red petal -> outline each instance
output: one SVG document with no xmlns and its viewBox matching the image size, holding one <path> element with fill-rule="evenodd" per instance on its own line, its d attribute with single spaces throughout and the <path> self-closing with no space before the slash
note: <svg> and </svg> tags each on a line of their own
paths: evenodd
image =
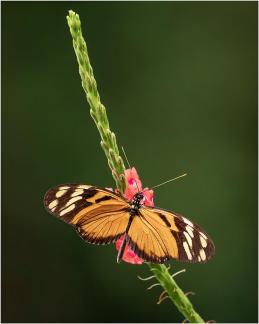
<svg viewBox="0 0 259 324">
<path fill-rule="evenodd" d="M 143 203 L 145 206 L 154 207 L 154 203 L 153 200 L 154 194 L 153 190 L 148 190 L 148 188 L 146 188 L 143 190 L 144 200 L 143 198 Z"/>
<path fill-rule="evenodd" d="M 129 263 L 134 264 L 141 264 L 145 261 L 139 257 L 135 254 L 127 243 L 126 244 L 125 249 L 123 255 L 122 260 Z M 122 235 L 116 242 L 116 249 L 119 251 L 121 245 L 123 241 L 125 235 Z"/>
<path fill-rule="evenodd" d="M 137 192 L 142 191 L 142 184 L 137 173 L 136 169 L 133 166 L 133 168 L 125 170 L 125 175 L 127 183 L 127 185 L 126 189 L 124 193 L 125 198 L 129 199 L 127 200 L 132 200 L 134 196 Z"/>
</svg>

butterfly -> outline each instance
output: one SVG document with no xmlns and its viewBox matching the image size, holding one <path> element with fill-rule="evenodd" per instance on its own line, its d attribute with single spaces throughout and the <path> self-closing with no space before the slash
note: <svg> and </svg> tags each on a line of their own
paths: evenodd
<svg viewBox="0 0 259 324">
<path fill-rule="evenodd" d="M 176 259 L 181 261 L 196 262 L 207 262 L 214 254 L 215 249 L 213 242 L 201 228 L 186 218 L 174 212 L 155 207 L 147 207 L 142 204 L 144 196 L 142 192 L 137 192 L 134 196 L 132 200 L 128 200 L 119 194 L 110 190 L 82 184 L 65 184 L 49 189 L 44 198 L 44 204 L 48 212 L 65 222 L 73 226 L 76 231 L 82 239 L 89 243 L 98 244 L 105 244 L 114 243 L 118 239 L 124 235 L 124 238 L 117 256 L 117 262 L 122 259 L 126 244 L 141 258 L 148 262 L 155 263 L 163 263 L 169 259 Z"/>
</svg>

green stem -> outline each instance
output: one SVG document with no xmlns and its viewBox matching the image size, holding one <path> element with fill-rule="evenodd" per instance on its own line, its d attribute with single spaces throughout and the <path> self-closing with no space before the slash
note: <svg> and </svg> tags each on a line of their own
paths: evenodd
<svg viewBox="0 0 259 324">
<path fill-rule="evenodd" d="M 101 146 L 105 153 L 110 168 L 117 187 L 123 195 L 125 188 L 125 174 L 124 176 L 125 167 L 122 159 L 120 156 L 115 135 L 110 129 L 105 107 L 101 103 L 99 94 L 97 89 L 97 85 L 90 62 L 86 44 L 81 32 L 81 23 L 78 14 L 70 10 L 67 19 L 73 41 L 73 45 L 79 66 L 79 72 L 82 81 L 82 85 L 86 95 L 87 100 L 90 106 L 90 113 L 97 127 L 101 137 Z M 191 303 L 184 293 L 179 287 L 174 280 L 167 269 L 164 265 L 151 264 L 147 263 L 150 269 L 173 303 L 188 321 L 194 323 L 204 323 L 203 319 L 198 314 L 194 309 Z"/>
<path fill-rule="evenodd" d="M 109 166 L 112 172 L 112 175 L 116 183 L 117 188 L 122 192 L 124 191 L 126 186 L 124 173 L 125 167 L 122 158 L 120 157 L 115 134 L 110 129 L 105 107 L 101 102 L 97 87 L 97 85 L 89 59 L 86 43 L 82 35 L 80 18 L 76 13 L 70 10 L 67 19 L 73 41 L 73 45 L 79 66 L 79 73 L 81 77 L 82 85 L 86 95 L 90 108 L 90 113 L 99 131 L 101 138 L 101 146 L 103 149 L 107 158 Z"/>
<path fill-rule="evenodd" d="M 190 301 L 184 293 L 176 283 L 175 281 L 164 264 L 149 264 L 151 271 L 164 289 L 170 299 L 175 305 L 178 309 L 190 323 L 204 323 L 204 320 L 200 316 L 194 309 Z"/>
</svg>

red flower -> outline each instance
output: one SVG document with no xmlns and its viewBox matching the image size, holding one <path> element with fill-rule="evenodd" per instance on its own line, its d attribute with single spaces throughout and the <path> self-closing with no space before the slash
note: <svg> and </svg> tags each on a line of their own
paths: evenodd
<svg viewBox="0 0 259 324">
<path fill-rule="evenodd" d="M 141 264 L 145 261 L 143 259 L 139 257 L 135 254 L 127 243 L 126 244 L 125 249 L 123 255 L 122 260 L 129 263 L 136 264 Z M 119 251 L 121 245 L 123 241 L 125 235 L 122 235 L 116 242 L 116 249 Z"/>
<path fill-rule="evenodd" d="M 126 189 L 124 193 L 124 197 L 129 200 L 132 200 L 135 194 L 141 191 L 142 192 L 144 197 L 142 203 L 147 206 L 153 207 L 154 206 L 153 199 L 153 190 L 148 190 L 148 188 L 146 188 L 142 189 L 142 184 L 140 179 L 135 168 L 133 166 L 133 168 L 125 170 L 125 173 L 127 185 Z M 132 250 L 128 244 L 126 244 L 122 259 L 123 261 L 134 264 L 141 264 L 145 261 L 144 260 L 136 255 Z M 124 238 L 123 234 L 116 242 L 116 247 L 118 251 L 120 251 L 119 250 Z"/>
</svg>

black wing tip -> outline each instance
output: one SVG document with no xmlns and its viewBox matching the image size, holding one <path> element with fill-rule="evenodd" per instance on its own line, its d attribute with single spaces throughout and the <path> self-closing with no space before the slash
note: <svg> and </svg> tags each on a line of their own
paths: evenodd
<svg viewBox="0 0 259 324">
<path fill-rule="evenodd" d="M 67 191 L 68 190 L 75 189 L 76 187 L 83 186 L 88 186 L 90 187 L 86 189 L 86 188 L 83 190 L 91 190 L 96 188 L 95 186 L 83 184 L 81 183 L 64 183 L 55 186 L 48 189 L 44 195 L 43 201 L 44 203 L 44 205 L 48 205 L 49 203 L 55 199 L 57 199 L 55 196 L 59 188 L 64 187 L 68 187 Z"/>
</svg>

